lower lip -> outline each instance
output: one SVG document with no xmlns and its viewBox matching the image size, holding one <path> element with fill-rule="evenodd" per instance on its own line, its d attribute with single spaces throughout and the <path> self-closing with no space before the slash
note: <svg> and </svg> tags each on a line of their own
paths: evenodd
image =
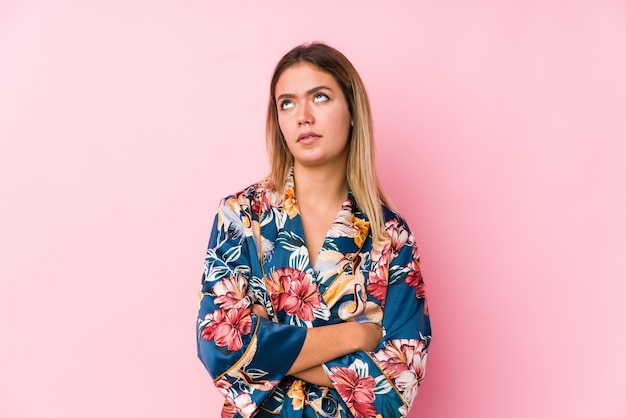
<svg viewBox="0 0 626 418">
<path fill-rule="evenodd" d="M 309 136 L 298 140 L 299 143 L 306 145 L 310 144 L 316 141 L 319 137 L 320 136 Z"/>
</svg>

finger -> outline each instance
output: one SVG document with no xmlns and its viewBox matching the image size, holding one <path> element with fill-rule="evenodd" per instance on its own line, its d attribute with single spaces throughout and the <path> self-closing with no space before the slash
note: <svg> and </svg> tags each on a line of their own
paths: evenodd
<svg viewBox="0 0 626 418">
<path fill-rule="evenodd" d="M 257 315 L 260 316 L 265 317 L 263 318 L 269 319 L 269 316 L 266 311 L 264 307 L 256 303 L 252 305 L 252 312 Z"/>
</svg>

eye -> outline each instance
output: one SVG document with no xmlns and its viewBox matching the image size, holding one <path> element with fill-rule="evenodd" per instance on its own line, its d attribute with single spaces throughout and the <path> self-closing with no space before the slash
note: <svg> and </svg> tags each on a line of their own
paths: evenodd
<svg viewBox="0 0 626 418">
<path fill-rule="evenodd" d="M 329 100 L 329 97 L 325 94 L 320 92 L 320 93 L 315 94 L 314 98 L 314 102 L 321 102 Z"/>
<path fill-rule="evenodd" d="M 280 109 L 283 110 L 289 109 L 293 107 L 294 105 L 292 101 L 290 100 L 283 100 L 280 104 Z"/>
</svg>

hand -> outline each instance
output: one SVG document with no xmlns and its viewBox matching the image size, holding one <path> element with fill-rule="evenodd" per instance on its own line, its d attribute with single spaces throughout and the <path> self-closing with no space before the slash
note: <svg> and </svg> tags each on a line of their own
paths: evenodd
<svg viewBox="0 0 626 418">
<path fill-rule="evenodd" d="M 269 319 L 269 316 L 267 312 L 263 306 L 257 303 L 253 303 L 251 309 L 253 314 L 255 314 L 260 317 L 264 317 L 265 319 Z"/>
<path fill-rule="evenodd" d="M 382 339 L 383 335 L 382 328 L 378 325 L 374 323 L 359 323 L 360 329 L 362 335 L 360 339 L 361 343 L 361 351 L 374 351 L 379 344 Z"/>
</svg>

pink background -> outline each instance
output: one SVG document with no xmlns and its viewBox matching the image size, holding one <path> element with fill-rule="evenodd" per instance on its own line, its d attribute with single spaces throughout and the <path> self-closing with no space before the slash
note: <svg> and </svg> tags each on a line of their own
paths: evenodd
<svg viewBox="0 0 626 418">
<path fill-rule="evenodd" d="M 261 178 L 268 169 L 264 146 L 264 121 L 267 90 L 272 67 L 284 52 L 302 41 L 323 40 L 343 51 L 359 69 L 371 95 L 378 141 L 378 164 L 383 183 L 418 236 L 429 293 L 434 333 L 426 379 L 411 417 L 626 417 L 626 409 L 626 135 L 626 3 L 620 0 L 530 1 L 495 0 L 388 2 L 336 1 L 298 2 L 234 2 L 107 0 L 0 1 L 0 418 L 216 417 L 222 401 L 195 354 L 194 325 L 202 263 L 217 200 Z"/>
</svg>

